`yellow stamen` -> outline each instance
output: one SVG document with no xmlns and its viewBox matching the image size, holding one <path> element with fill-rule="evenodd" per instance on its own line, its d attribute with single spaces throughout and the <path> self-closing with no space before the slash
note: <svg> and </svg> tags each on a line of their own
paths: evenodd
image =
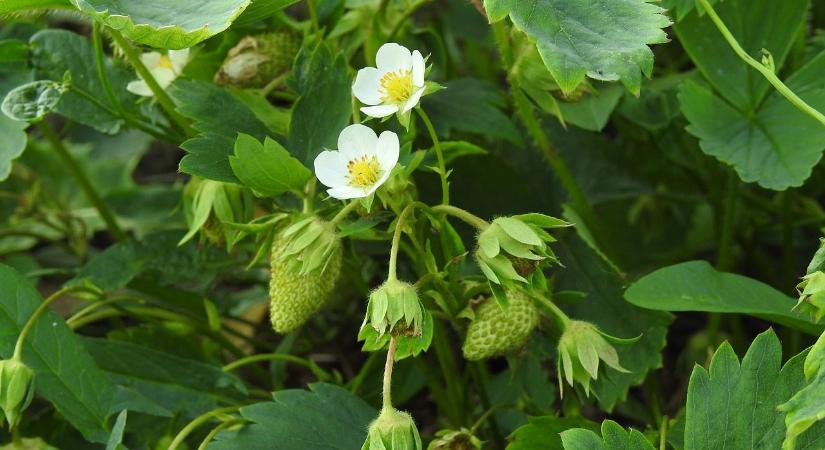
<svg viewBox="0 0 825 450">
<path fill-rule="evenodd" d="M 172 62 L 168 55 L 162 55 L 159 60 L 158 65 L 158 67 L 166 68 L 171 70 L 175 69 Z"/>
<path fill-rule="evenodd" d="M 404 103 L 409 99 L 413 92 L 412 76 L 410 70 L 388 72 L 384 74 L 380 81 L 381 89 L 384 95 L 381 98 L 382 101 L 396 104 Z"/>
<path fill-rule="evenodd" d="M 369 156 L 365 155 L 348 162 L 347 167 L 349 174 L 349 182 L 351 186 L 362 188 L 367 188 L 375 184 L 380 177 L 381 173 L 380 165 L 376 156 Z"/>
</svg>

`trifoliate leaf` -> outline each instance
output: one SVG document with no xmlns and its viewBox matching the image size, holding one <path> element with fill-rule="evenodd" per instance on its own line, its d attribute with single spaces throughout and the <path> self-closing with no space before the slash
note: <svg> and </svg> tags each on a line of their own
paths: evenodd
<svg viewBox="0 0 825 450">
<path fill-rule="evenodd" d="M 262 144 L 255 138 L 246 134 L 240 134 L 235 143 L 235 155 L 228 158 L 234 173 L 243 184 L 249 187 L 258 194 L 264 196 L 276 196 L 288 191 L 300 192 L 312 174 L 301 162 L 291 156 L 287 150 L 277 142 L 267 137 Z"/>
<path fill-rule="evenodd" d="M 84 13 L 114 29 L 118 30 L 131 40 L 152 47 L 170 49 L 181 49 L 190 47 L 208 38 L 225 30 L 232 22 L 249 4 L 251 0 L 72 0 L 73 4 Z"/>
<path fill-rule="evenodd" d="M 508 14 L 515 25 L 536 41 L 537 47 L 546 66 L 565 93 L 571 92 L 588 76 L 595 79 L 607 81 L 620 80 L 634 94 L 640 93 L 641 73 L 650 76 L 653 66 L 653 54 L 648 45 L 668 42 L 667 34 L 662 30 L 670 24 L 664 9 L 646 0 L 485 0 L 484 5 L 492 21 L 499 20 Z"/>
<path fill-rule="evenodd" d="M 561 437 L 564 450 L 654 450 L 654 448 L 641 432 L 634 429 L 627 431 L 619 424 L 611 420 L 607 420 L 602 423 L 601 430 L 602 437 L 592 431 L 580 428 L 568 430 L 561 433 Z"/>
</svg>

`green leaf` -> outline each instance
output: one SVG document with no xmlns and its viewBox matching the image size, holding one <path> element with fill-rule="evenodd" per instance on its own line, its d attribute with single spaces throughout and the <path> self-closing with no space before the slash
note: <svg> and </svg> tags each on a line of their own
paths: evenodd
<svg viewBox="0 0 825 450">
<path fill-rule="evenodd" d="M 8 92 L 2 102 L 2 110 L 6 122 L 10 119 L 17 122 L 18 126 L 27 127 L 26 123 L 21 124 L 18 122 L 29 122 L 39 120 L 54 109 L 60 101 L 67 88 L 64 84 L 47 80 L 41 80 L 24 84 Z"/>
<path fill-rule="evenodd" d="M 342 129 L 350 123 L 352 97 L 350 92 L 352 82 L 345 56 L 339 53 L 336 57 L 326 43 L 319 43 L 311 47 L 304 47 L 297 56 L 290 85 L 300 96 L 293 107 L 289 130 L 289 143 L 287 147 L 294 156 L 307 165 L 311 165 L 318 154 L 326 148 L 335 148 L 338 136 Z"/>
<path fill-rule="evenodd" d="M 10 174 L 12 165 L 12 161 L 21 155 L 26 147 L 27 141 L 27 135 L 24 130 L 28 127 L 28 123 L 15 120 L 9 118 L 4 115 L 0 115 L 0 181 L 5 180 Z"/>
<path fill-rule="evenodd" d="M 83 343 L 100 368 L 108 373 L 118 384 L 126 386 L 142 394 L 171 412 L 181 413 L 186 417 L 193 418 L 205 412 L 227 404 L 236 402 L 244 397 L 246 390 L 241 380 L 232 374 L 223 371 L 220 367 L 195 360 L 184 358 L 150 348 L 126 342 L 93 338 L 84 338 Z"/>
<path fill-rule="evenodd" d="M 583 418 L 546 416 L 530 417 L 528 423 L 519 427 L 513 434 L 513 440 L 506 448 L 506 450 L 563 450 L 561 433 L 572 428 L 582 428 L 593 431 L 598 431 L 598 425 L 595 423 Z"/>
<path fill-rule="evenodd" d="M 634 429 L 627 431 L 619 424 L 611 420 L 605 420 L 602 424 L 601 428 L 602 438 L 592 431 L 580 428 L 565 431 L 561 433 L 561 438 L 565 450 L 654 450 L 654 448 L 641 432 Z"/>
<path fill-rule="evenodd" d="M 0 3 L 0 14 L 4 15 L 15 12 L 39 9 L 68 9 L 72 7 L 70 0 L 8 0 Z"/>
<path fill-rule="evenodd" d="M 111 433 L 106 445 L 106 450 L 128 450 L 126 446 L 122 444 L 123 436 L 125 429 L 128 411 L 123 409 L 118 415 Z"/>
<path fill-rule="evenodd" d="M 176 49 L 188 48 L 227 29 L 235 18 L 239 16 L 249 4 L 251 0 L 71 0 L 74 5 L 87 15 L 122 33 L 128 38 L 138 43 L 157 48 Z"/>
<path fill-rule="evenodd" d="M 633 344 L 616 346 L 620 364 L 631 373 L 623 373 L 607 367 L 592 387 L 602 408 L 609 411 L 619 402 L 624 400 L 630 387 L 642 383 L 648 372 L 662 365 L 661 351 L 664 347 L 667 328 L 672 319 L 670 315 L 643 309 L 627 303 L 622 297 L 623 281 L 618 274 L 611 269 L 579 238 L 557 242 L 559 260 L 567 267 L 558 274 L 558 290 L 586 292 L 587 298 L 563 307 L 572 318 L 592 322 L 607 334 L 623 338 L 631 338 L 641 335 L 640 339 Z"/>
<path fill-rule="evenodd" d="M 825 128 L 819 122 L 800 111 L 777 92 L 770 95 L 754 116 L 740 112 L 695 82 L 687 81 L 680 87 L 679 98 L 684 114 L 691 123 L 687 130 L 700 139 L 700 146 L 704 152 L 734 167 L 741 179 L 746 182 L 755 182 L 768 189 L 783 190 L 789 187 L 801 186 L 810 175 L 812 169 L 820 159 L 822 151 L 825 147 Z M 815 89 L 797 89 L 799 85 L 792 77 L 788 84 L 807 102 L 817 109 L 825 109 L 825 83 Z M 825 57 L 819 57 L 809 66 L 821 70 L 825 69 Z M 797 75 L 804 76 L 807 68 Z"/>
<path fill-rule="evenodd" d="M 119 131 L 123 121 L 116 113 L 106 96 L 96 70 L 94 51 L 87 38 L 67 30 L 49 29 L 37 33 L 30 38 L 32 63 L 39 78 L 47 78 L 61 83 L 67 71 L 71 78 L 69 89 L 65 92 L 55 110 L 62 115 L 77 122 L 90 126 L 104 133 L 113 134 Z M 105 57 L 104 62 L 109 80 L 116 97 L 122 108 L 128 111 L 136 111 L 135 96 L 126 90 L 126 84 L 136 76 L 120 64 L 114 64 L 111 59 Z"/>
<path fill-rule="evenodd" d="M 757 111 L 770 86 L 764 76 L 741 60 L 730 47 L 707 15 L 700 17 L 695 12 L 673 27 L 682 45 L 705 77 L 710 81 L 716 91 L 735 108 L 744 113 Z M 809 0 L 763 1 L 741 0 L 723 0 L 714 8 L 746 52 L 758 59 L 762 49 L 767 49 L 773 57 L 777 68 L 781 67 L 797 33 L 803 25 Z"/>
<path fill-rule="evenodd" d="M 262 145 L 257 139 L 245 134 L 239 134 L 235 144 L 235 156 L 230 156 L 230 164 L 235 174 L 241 182 L 261 196 L 276 196 L 289 191 L 301 192 L 312 174 L 301 162 L 291 156 L 287 150 L 277 142 L 269 138 L 265 139 Z"/>
<path fill-rule="evenodd" d="M 606 125 L 613 111 L 617 105 L 623 93 L 620 86 L 614 85 L 604 85 L 594 92 L 583 97 L 577 101 L 571 102 L 558 101 L 558 107 L 564 122 L 569 123 L 581 128 L 592 131 L 601 131 Z"/>
<path fill-rule="evenodd" d="M 195 121 L 193 126 L 200 134 L 196 137 L 185 141 L 181 146 L 188 154 L 180 161 L 180 171 L 218 181 L 238 183 L 239 181 L 233 172 L 228 157 L 234 154 L 234 145 L 238 133 L 246 133 L 262 141 L 268 134 L 268 129 L 255 115 L 250 109 L 225 89 L 204 81 L 178 80 L 171 86 L 170 93 L 179 103 L 179 112 Z"/>
<path fill-rule="evenodd" d="M 253 0 L 251 3 L 234 22 L 235 27 L 251 25 L 258 21 L 265 19 L 275 14 L 284 8 L 299 1 L 300 0 Z"/>
<path fill-rule="evenodd" d="M 452 80 L 446 84 L 446 89 L 433 95 L 422 98 L 422 105 L 429 115 L 439 135 L 450 136 L 451 132 L 464 132 L 503 139 L 518 146 L 524 143 L 521 135 L 508 115 L 502 112 L 506 103 L 504 98 L 497 86 L 489 82 L 476 79 L 467 78 Z"/>
<path fill-rule="evenodd" d="M 275 392 L 272 401 L 259 403 L 242 408 L 240 412 L 243 418 L 252 422 L 238 431 L 223 431 L 207 449 L 211 450 L 270 450 L 276 442 L 278 450 L 302 450 L 311 449 L 350 450 L 360 448 L 366 438 L 368 425 L 377 416 L 377 412 L 358 397 L 337 386 L 321 383 L 310 385 L 310 391 L 293 389 Z"/>
<path fill-rule="evenodd" d="M 697 6 L 698 0 L 662 0 L 662 7 L 676 12 L 677 21 L 681 21 L 685 17 Z M 717 0 L 708 0 L 711 5 L 715 4 Z"/>
<path fill-rule="evenodd" d="M 694 367 L 688 386 L 685 434 L 685 450 L 779 449 L 786 434 L 782 415 L 776 409 L 805 384 L 802 371 L 803 359 L 801 355 L 791 358 L 780 370 L 782 353 L 780 343 L 772 329 L 760 334 L 753 342 L 741 363 L 730 345 L 726 343 L 722 344 L 713 356 L 709 369 L 699 366 Z M 807 445 L 820 438 L 825 428 L 817 426 L 799 440 L 804 444 L 796 448 L 821 448 L 821 444 L 814 447 Z"/>
<path fill-rule="evenodd" d="M 624 294 L 628 302 L 647 309 L 670 311 L 695 311 L 748 314 L 767 319 L 819 335 L 821 328 L 814 325 L 811 319 L 800 313 L 793 311 L 796 301 L 764 283 L 738 274 L 719 272 L 705 261 L 691 261 L 659 269 L 643 277 L 631 285 Z"/>
<path fill-rule="evenodd" d="M 187 283 L 209 283 L 217 270 L 230 264 L 225 254 L 215 247 L 198 248 L 196 244 L 191 242 L 178 248 L 177 244 L 183 235 L 182 231 L 160 231 L 148 235 L 139 241 L 132 240 L 116 244 L 95 255 L 81 268 L 71 283 L 76 284 L 88 282 L 105 291 L 111 291 L 125 286 L 138 276 L 144 274 L 155 276 L 161 284 Z"/>
<path fill-rule="evenodd" d="M 89 441 L 105 443 L 110 435 L 107 420 L 115 396 L 116 386 L 98 366 L 63 320 L 56 314 L 46 311 L 36 322 L 24 344 L 23 361 L 35 371 L 35 389 L 38 394 L 50 401 L 61 415 Z M 0 354 L 5 358 L 11 357 L 16 339 L 24 325 L 43 300 L 28 280 L 8 266 L 0 265 L 0 285 L 3 291 L 3 300 L 0 304 Z"/>
<path fill-rule="evenodd" d="M 647 45 L 668 42 L 667 34 L 661 29 L 671 24 L 663 9 L 645 0 L 486 0 L 484 4 L 492 21 L 496 21 L 508 14 L 515 25 L 535 41 L 544 63 L 565 93 L 570 93 L 588 76 L 595 79 L 607 81 L 620 80 L 634 94 L 640 93 L 641 73 L 650 76 L 653 66 L 653 53 Z"/>
</svg>

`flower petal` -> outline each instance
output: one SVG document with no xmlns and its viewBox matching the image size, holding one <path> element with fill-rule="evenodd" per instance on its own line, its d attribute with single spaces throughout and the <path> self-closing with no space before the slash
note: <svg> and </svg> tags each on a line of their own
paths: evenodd
<svg viewBox="0 0 825 450">
<path fill-rule="evenodd" d="M 370 193 L 363 189 L 350 186 L 341 186 L 333 188 L 327 190 L 328 194 L 333 197 L 342 200 L 366 197 Z"/>
<path fill-rule="evenodd" d="M 348 161 L 366 154 L 373 154 L 378 137 L 372 129 L 362 124 L 353 124 L 343 129 L 339 135 L 338 140 L 338 149 Z"/>
<path fill-rule="evenodd" d="M 381 170 L 388 174 L 395 166 L 398 160 L 400 151 L 400 147 L 398 135 L 390 130 L 382 132 L 377 141 L 375 152 L 381 167 Z"/>
<path fill-rule="evenodd" d="M 189 60 L 189 54 L 190 52 L 188 48 L 180 50 L 168 50 L 168 56 L 172 63 L 173 69 L 177 74 L 181 74 L 184 68 Z"/>
<path fill-rule="evenodd" d="M 142 63 L 150 70 L 154 69 L 154 68 L 158 67 L 161 59 L 161 53 L 153 51 L 152 52 L 148 52 L 141 54 L 140 58 Z"/>
<path fill-rule="evenodd" d="M 417 91 L 412 94 L 405 104 L 401 112 L 405 113 L 409 111 L 415 107 L 419 102 L 425 90 L 426 89 L 422 87 Z"/>
<path fill-rule="evenodd" d="M 364 104 L 371 105 L 377 105 L 381 103 L 381 95 L 379 91 L 381 75 L 381 73 L 378 69 L 371 67 L 366 67 L 358 71 L 355 81 L 352 87 L 352 91 L 355 97 Z"/>
<path fill-rule="evenodd" d="M 412 54 L 412 77 L 413 85 L 417 87 L 423 87 L 425 80 L 425 73 L 426 69 L 424 59 L 421 53 L 416 49 Z"/>
<path fill-rule="evenodd" d="M 408 49 L 396 43 L 386 43 L 379 48 L 376 55 L 376 62 L 377 68 L 382 74 L 386 72 L 412 70 L 412 55 Z"/>
<path fill-rule="evenodd" d="M 363 113 L 371 117 L 376 118 L 381 118 L 392 115 L 398 111 L 398 105 L 392 104 L 383 105 L 364 107 L 360 109 Z"/>
<path fill-rule="evenodd" d="M 328 187 L 347 186 L 346 178 L 347 170 L 346 166 L 347 162 L 341 153 L 336 151 L 323 151 L 318 155 L 314 161 L 314 167 L 316 176 L 321 183 Z"/>
<path fill-rule="evenodd" d="M 151 72 L 157 82 L 161 88 L 166 89 L 177 77 L 177 76 L 172 69 L 161 67 L 152 70 Z"/>
<path fill-rule="evenodd" d="M 142 96 L 150 97 L 154 96 L 153 92 L 149 88 L 147 84 L 142 80 L 136 80 L 128 83 L 126 89 L 130 92 L 137 95 Z"/>
</svg>

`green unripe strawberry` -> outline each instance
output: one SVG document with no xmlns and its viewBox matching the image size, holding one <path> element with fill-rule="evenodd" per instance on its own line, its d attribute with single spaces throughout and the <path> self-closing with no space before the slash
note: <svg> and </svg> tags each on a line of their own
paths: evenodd
<svg viewBox="0 0 825 450">
<path fill-rule="evenodd" d="M 251 36 L 247 36 L 240 40 L 238 44 L 229 51 L 223 64 L 215 75 L 214 80 L 215 84 L 251 88 L 261 88 L 277 77 L 291 70 L 294 59 L 301 46 L 301 38 L 296 34 L 286 31 L 277 31 Z"/>
<path fill-rule="evenodd" d="M 512 290 L 507 292 L 508 304 L 504 309 L 492 298 L 487 298 L 477 308 L 474 313 L 474 318 L 468 328 L 463 348 L 464 357 L 468 360 L 480 360 L 512 353 L 522 348 L 539 321 L 539 312 L 531 299 L 521 291 Z"/>
<path fill-rule="evenodd" d="M 316 312 L 323 307 L 329 298 L 335 286 L 340 273 L 342 261 L 342 251 L 338 242 L 337 248 L 332 251 L 325 266 L 304 274 L 290 267 L 288 263 L 289 256 L 282 255 L 287 247 L 286 239 L 280 238 L 273 241 L 271 252 L 270 307 L 270 318 L 274 330 L 281 334 L 286 334 L 300 327 Z"/>
</svg>

